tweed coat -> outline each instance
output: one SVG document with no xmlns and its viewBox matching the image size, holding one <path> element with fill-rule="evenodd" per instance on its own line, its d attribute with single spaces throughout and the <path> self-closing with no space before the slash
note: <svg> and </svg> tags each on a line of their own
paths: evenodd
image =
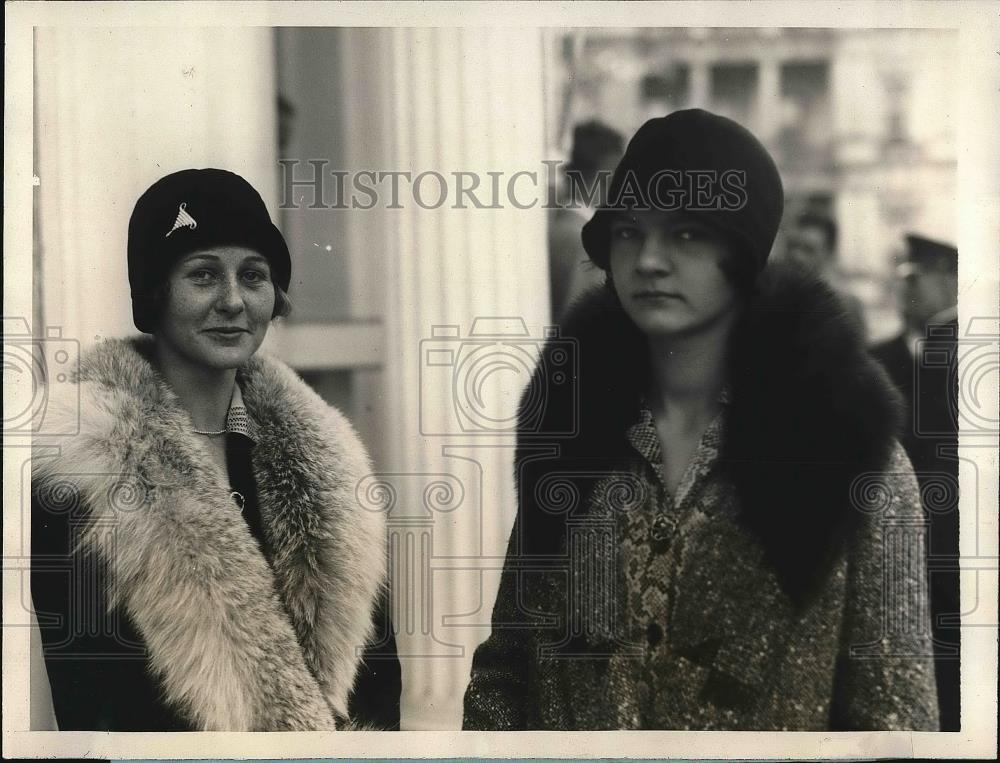
<svg viewBox="0 0 1000 763">
<path fill-rule="evenodd" d="M 36 437 L 32 453 L 33 531 L 33 590 L 60 727 L 123 730 L 333 730 L 345 719 L 362 649 L 372 633 L 373 609 L 384 583 L 384 515 L 359 504 L 355 486 L 370 470 L 367 454 L 350 424 L 283 364 L 259 353 L 237 372 L 244 403 L 258 430 L 252 462 L 269 559 L 230 500 L 225 477 L 215 469 L 174 393 L 149 362 L 151 339 L 105 340 L 83 356 L 75 382 L 51 389 L 46 412 L 48 430 L 71 433 L 58 437 Z M 71 574 L 60 587 L 50 576 L 62 568 Z"/>
<path fill-rule="evenodd" d="M 572 385 L 541 365 L 523 401 L 515 465 L 520 502 L 494 612 L 492 636 L 476 650 L 464 707 L 466 729 L 596 729 L 635 728 L 764 730 L 936 729 L 938 724 L 922 544 L 911 542 L 923 528 L 916 482 L 905 454 L 895 439 L 899 403 L 879 366 L 867 355 L 858 327 L 829 288 L 798 269 L 773 264 L 764 272 L 733 333 L 729 352 L 728 395 L 710 489 L 699 503 L 676 517 L 675 555 L 662 586 L 669 604 L 650 641 L 632 627 L 633 605 L 652 589 L 632 598 L 620 544 L 637 519 L 662 512 L 664 488 L 628 436 L 641 418 L 649 373 L 644 340 L 606 287 L 584 297 L 570 313 L 558 342 L 576 342 L 578 373 Z M 656 667 L 658 691 L 640 712 L 636 663 L 662 638 L 667 658 Z"/>
<path fill-rule="evenodd" d="M 947 358 L 946 364 L 921 362 L 912 355 L 906 337 L 902 335 L 872 348 L 872 354 L 882 363 L 905 401 L 906 412 L 901 440 L 914 467 L 922 495 L 927 503 L 925 512 L 929 522 L 929 550 L 934 566 L 930 578 L 932 624 L 937 655 L 936 667 L 942 731 L 957 731 L 960 727 L 960 660 L 961 632 L 959 626 L 951 624 L 960 612 L 959 535 L 959 463 L 957 455 L 957 412 L 958 388 L 955 374 L 958 330 L 957 319 L 933 325 L 919 348 L 926 357 Z"/>
</svg>

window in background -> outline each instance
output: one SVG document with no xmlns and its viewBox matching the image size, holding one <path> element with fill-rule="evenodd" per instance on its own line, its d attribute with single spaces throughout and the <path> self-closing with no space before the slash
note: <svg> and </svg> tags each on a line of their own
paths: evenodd
<svg viewBox="0 0 1000 763">
<path fill-rule="evenodd" d="M 831 108 L 829 86 L 829 64 L 825 61 L 794 60 L 783 62 L 780 71 L 780 92 L 781 100 L 780 129 L 778 135 L 778 147 L 783 163 L 790 165 L 828 164 L 832 158 Z"/>
<path fill-rule="evenodd" d="M 690 67 L 684 63 L 674 63 L 658 71 L 649 73 L 642 78 L 640 98 L 644 107 L 649 111 L 665 114 L 687 107 L 690 97 Z"/>
<path fill-rule="evenodd" d="M 747 126 L 754 132 L 757 119 L 756 109 L 758 86 L 758 65 L 752 62 L 740 63 L 720 63 L 712 66 L 710 77 L 712 110 L 718 113 L 729 117 Z"/>
</svg>

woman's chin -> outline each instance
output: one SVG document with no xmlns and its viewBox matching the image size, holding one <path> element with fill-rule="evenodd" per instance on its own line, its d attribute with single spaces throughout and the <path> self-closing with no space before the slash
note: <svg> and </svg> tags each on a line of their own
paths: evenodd
<svg viewBox="0 0 1000 763">
<path fill-rule="evenodd" d="M 249 346 L 237 346 L 224 348 L 214 347 L 200 353 L 198 359 L 205 367 L 217 370 L 227 370 L 237 368 L 245 364 L 257 350 L 256 344 Z"/>
<path fill-rule="evenodd" d="M 633 316 L 633 321 L 642 332 L 650 337 L 675 335 L 684 332 L 689 326 L 690 321 L 679 315 L 663 312 L 643 311 Z"/>
</svg>

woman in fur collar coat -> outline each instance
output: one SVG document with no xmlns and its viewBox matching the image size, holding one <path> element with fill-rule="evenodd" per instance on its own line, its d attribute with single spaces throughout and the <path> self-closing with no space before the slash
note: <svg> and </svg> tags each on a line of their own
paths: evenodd
<svg viewBox="0 0 1000 763">
<path fill-rule="evenodd" d="M 32 587 L 57 721 L 61 729 L 278 731 L 336 729 L 348 721 L 361 648 L 373 642 L 375 613 L 384 578 L 382 514 L 359 504 L 354 488 L 371 469 L 366 452 L 350 424 L 284 365 L 256 352 L 273 317 L 286 311 L 291 266 L 286 245 L 255 190 L 239 176 L 218 170 L 189 170 L 162 178 L 139 199 L 129 226 L 129 272 L 136 326 L 153 338 L 104 341 L 83 356 L 74 383 L 51 391 L 46 416 L 62 420 L 65 437 L 37 437 L 33 454 Z M 365 675 L 378 674 L 398 705 L 398 668 L 388 628 Z"/>
<path fill-rule="evenodd" d="M 896 402 L 890 386 L 866 352 L 859 329 L 827 286 L 799 270 L 765 264 L 780 221 L 783 194 L 778 170 L 752 134 L 732 121 L 694 109 L 647 122 L 633 138 L 612 180 L 609 206 L 595 213 L 582 234 L 589 257 L 608 274 L 608 285 L 580 299 L 542 356 L 551 362 L 557 348 L 574 347 L 576 376 L 570 380 L 549 362 L 540 365 L 521 405 L 516 470 L 519 506 L 493 616 L 493 635 L 477 649 L 465 701 L 465 729 L 728 729 L 732 730 L 937 729 L 937 716 L 919 497 L 911 466 L 896 440 Z"/>
</svg>

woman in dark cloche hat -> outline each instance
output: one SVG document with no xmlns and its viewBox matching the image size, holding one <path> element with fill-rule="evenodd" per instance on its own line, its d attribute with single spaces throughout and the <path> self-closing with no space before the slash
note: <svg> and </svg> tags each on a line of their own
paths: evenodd
<svg viewBox="0 0 1000 763">
<path fill-rule="evenodd" d="M 911 465 L 896 439 L 898 400 L 881 370 L 867 353 L 858 327 L 835 294 L 815 277 L 790 266 L 767 262 L 784 207 L 781 178 L 768 152 L 748 130 L 730 120 L 698 109 L 650 120 L 634 135 L 612 179 L 608 200 L 582 230 L 589 258 L 606 273 L 606 286 L 582 297 L 569 312 L 557 341 L 576 347 L 576 375 L 568 380 L 540 363 L 522 405 L 515 464 L 519 503 L 493 616 L 492 635 L 476 651 L 464 705 L 466 729 L 937 730 L 938 721 L 922 539 L 920 498 Z"/>
<path fill-rule="evenodd" d="M 350 424 L 282 363 L 258 351 L 273 319 L 288 312 L 291 265 L 288 248 L 256 190 L 239 175 L 216 169 L 191 169 L 168 175 L 151 186 L 135 204 L 128 231 L 127 265 L 135 326 L 150 337 L 102 341 L 82 356 L 75 382 L 51 390 L 46 421 L 64 421 L 61 438 L 39 438 L 32 459 L 32 587 L 57 725 L 62 730 L 158 731 L 173 730 L 246 731 L 325 730 L 350 727 L 357 721 L 384 727 L 398 725 L 399 667 L 391 635 L 376 634 L 384 574 L 382 515 L 359 505 L 354 488 L 370 470 L 368 455 Z M 367 643 L 371 646 L 363 663 L 357 654 Z"/>
</svg>

